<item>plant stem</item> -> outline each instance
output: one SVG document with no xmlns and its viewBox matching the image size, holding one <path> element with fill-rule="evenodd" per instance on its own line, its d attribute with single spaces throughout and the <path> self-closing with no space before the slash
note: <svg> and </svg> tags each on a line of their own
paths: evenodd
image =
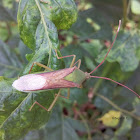
<svg viewBox="0 0 140 140">
<path fill-rule="evenodd" d="M 5 42 L 7 42 L 8 41 L 12 34 L 11 28 L 9 22 L 6 22 L 6 23 L 8 34 L 7 38 Z"/>
<path fill-rule="evenodd" d="M 76 107 L 75 108 L 75 109 L 79 115 L 81 119 L 82 121 L 83 119 L 83 122 L 87 130 L 88 136 L 88 140 L 92 140 L 90 130 L 85 118 L 84 117 Z"/>
<path fill-rule="evenodd" d="M 128 4 L 127 6 L 127 0 L 123 0 L 123 29 L 125 27 L 127 20 L 127 8 Z"/>
<path fill-rule="evenodd" d="M 136 119 L 136 120 L 140 120 L 140 117 L 138 116 L 137 116 L 131 112 L 128 111 L 121 108 L 115 104 L 110 100 L 104 96 L 99 94 L 99 93 L 95 95 L 98 96 L 108 103 L 116 109 L 123 113 L 128 115 Z"/>
</svg>

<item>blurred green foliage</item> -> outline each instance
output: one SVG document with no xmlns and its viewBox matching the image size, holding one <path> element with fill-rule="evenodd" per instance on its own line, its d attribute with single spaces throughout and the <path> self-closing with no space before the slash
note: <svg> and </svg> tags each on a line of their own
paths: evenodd
<svg viewBox="0 0 140 140">
<path fill-rule="evenodd" d="M 57 90 L 37 93 L 22 93 L 13 89 L 11 85 L 14 80 L 20 75 L 27 74 L 33 62 L 37 61 L 47 65 L 56 70 L 64 67 L 63 61 L 58 61 L 55 56 L 54 47 L 61 51 L 63 56 L 73 54 L 77 56 L 76 60 L 82 59 L 81 70 L 89 72 L 95 68 L 103 59 L 115 35 L 119 19 L 123 22 L 116 41 L 104 64 L 96 71 L 94 75 L 108 77 L 126 85 L 140 94 L 140 68 L 139 64 L 140 58 L 140 0 L 119 0 L 115 1 L 109 0 L 75 0 L 76 7 L 73 0 L 57 0 L 60 5 L 56 4 L 54 0 L 52 0 L 52 8 L 46 8 L 46 4 L 41 3 L 42 10 L 45 14 L 45 25 L 42 21 L 41 14 L 37 7 L 35 0 L 22 0 L 19 7 L 19 0 L 0 0 L 0 76 L 0 139 L 9 140 L 57 140 L 103 140 L 121 140 L 128 139 L 139 140 L 140 136 L 140 100 L 131 92 L 126 89 L 119 86 L 114 83 L 100 79 L 90 79 L 83 83 L 83 89 L 71 89 L 70 100 L 60 98 L 53 111 L 49 113 L 37 106 L 30 113 L 28 110 L 34 101 L 36 100 L 46 107 L 51 103 Z M 71 58 L 64 59 L 65 67 L 69 67 L 71 62 Z M 114 122 L 113 117 L 119 120 L 115 126 L 109 126 L 110 122 Z M 108 115 L 107 123 L 101 122 L 99 119 Z M 121 117 L 117 117 L 116 113 L 108 114 L 113 110 L 121 114 Z M 33 71 L 42 71 L 39 67 L 35 66 Z M 65 97 L 67 90 L 63 88 L 62 93 Z M 52 51 L 50 54 L 50 45 L 48 42 L 52 43 Z M 48 27 L 48 37 L 45 31 L 46 27 Z M 76 22 L 77 15 L 76 5 L 78 10 L 78 18 Z M 69 30 L 61 30 L 72 26 Z M 18 24 L 17 21 L 17 11 L 18 13 Z M 58 21 L 62 19 L 62 22 Z"/>
</svg>

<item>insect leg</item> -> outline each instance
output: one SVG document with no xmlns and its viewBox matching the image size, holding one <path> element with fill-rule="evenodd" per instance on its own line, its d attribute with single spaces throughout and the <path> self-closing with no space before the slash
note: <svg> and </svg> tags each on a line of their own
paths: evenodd
<svg viewBox="0 0 140 140">
<path fill-rule="evenodd" d="M 32 69 L 35 64 L 46 69 L 50 71 L 52 71 L 54 70 L 38 62 L 34 62 L 32 65 L 30 70 L 29 73 L 30 74 Z"/>
<path fill-rule="evenodd" d="M 70 68 L 73 67 L 76 57 L 76 55 L 71 55 L 59 57 L 57 51 L 58 50 L 55 50 L 57 58 L 58 59 L 66 58 L 69 57 L 73 57 L 72 61 L 70 65 Z"/>
<path fill-rule="evenodd" d="M 31 111 L 35 104 L 39 105 L 40 107 L 47 111 L 49 110 L 47 109 L 36 101 L 35 101 L 31 107 L 30 107 L 29 111 Z"/>
<path fill-rule="evenodd" d="M 60 95 L 58 96 L 64 98 L 69 99 L 70 95 L 70 88 L 68 88 L 68 90 L 67 97 Z M 54 95 L 57 96 L 57 94 Z"/>
<path fill-rule="evenodd" d="M 74 63 L 73 66 L 75 66 L 78 62 L 78 68 L 80 68 L 81 63 L 81 59 L 80 59 Z"/>
<path fill-rule="evenodd" d="M 50 111 L 53 107 L 55 103 L 60 95 L 60 93 L 61 89 L 60 89 L 57 95 L 54 99 L 52 103 L 49 107 L 48 109 L 43 106 L 36 101 L 35 101 L 31 107 L 30 107 L 29 111 L 31 111 L 35 104 L 39 105 L 40 107 L 47 111 Z"/>
<path fill-rule="evenodd" d="M 57 100 L 60 95 L 61 91 L 61 89 L 60 89 L 57 95 L 57 97 L 56 95 L 52 103 L 48 109 L 49 112 L 53 107 Z"/>
<path fill-rule="evenodd" d="M 43 1 L 45 0 L 40 0 L 40 2 L 48 4 L 48 2 Z"/>
</svg>

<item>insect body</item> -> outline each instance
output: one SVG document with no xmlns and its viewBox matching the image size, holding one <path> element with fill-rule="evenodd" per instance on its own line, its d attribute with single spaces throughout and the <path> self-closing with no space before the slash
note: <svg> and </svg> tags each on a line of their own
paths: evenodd
<svg viewBox="0 0 140 140">
<path fill-rule="evenodd" d="M 14 87 L 20 91 L 25 92 L 29 92 L 31 91 L 51 89 L 64 88 L 70 88 L 75 87 L 80 88 L 81 84 L 91 75 L 87 73 L 85 73 L 79 69 L 75 66 L 71 68 L 67 68 L 60 70 L 50 72 L 46 72 L 34 74 L 30 74 L 20 77 L 18 80 L 14 81 L 13 86 Z"/>
<path fill-rule="evenodd" d="M 92 76 L 91 74 L 101 65 L 102 65 L 111 49 L 112 48 L 115 41 L 120 28 L 121 22 L 120 20 L 119 22 L 119 26 L 114 40 L 111 46 L 102 62 L 92 71 L 90 73 L 84 72 L 79 69 L 80 67 L 81 62 L 80 58 L 77 62 L 75 62 L 76 57 L 75 55 L 71 55 L 60 57 L 58 55 L 56 50 L 56 55 L 58 59 L 60 59 L 68 57 L 73 57 L 73 59 L 71 63 L 70 68 L 66 68 L 61 70 L 54 71 L 50 68 L 44 65 L 37 62 L 33 63 L 29 73 L 30 73 L 32 69 L 34 64 L 38 64 L 37 65 L 49 70 L 51 72 L 46 72 L 33 74 L 29 74 L 21 77 L 17 80 L 14 81 L 13 86 L 15 88 L 20 91 L 25 92 L 38 91 L 42 90 L 55 89 L 60 88 L 58 94 L 55 94 L 55 97 L 52 103 L 48 109 L 47 109 L 40 104 L 36 101 L 33 104 L 29 110 L 31 110 L 35 104 L 37 104 L 41 107 L 47 111 L 50 111 L 54 105 L 57 100 L 59 96 L 69 99 L 70 93 L 70 88 L 75 87 L 80 88 L 82 84 L 86 79 L 93 78 L 100 78 L 112 81 L 113 82 L 117 83 L 117 84 L 122 86 L 133 92 L 139 99 L 140 97 L 136 92 L 124 85 L 113 80 L 109 78 L 96 76 Z M 68 92 L 67 97 L 62 96 L 60 95 L 62 87 L 63 88 L 68 88 Z M 76 63 L 78 63 L 78 67 L 74 66 L 76 65 Z"/>
</svg>

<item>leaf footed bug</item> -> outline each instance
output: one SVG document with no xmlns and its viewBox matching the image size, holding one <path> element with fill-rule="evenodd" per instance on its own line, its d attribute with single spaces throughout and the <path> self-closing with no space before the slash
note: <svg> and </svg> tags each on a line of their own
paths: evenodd
<svg viewBox="0 0 140 140">
<path fill-rule="evenodd" d="M 57 58 L 60 59 L 69 57 L 73 57 L 72 61 L 70 65 L 70 68 L 61 69 L 61 70 L 54 71 L 50 68 L 40 63 L 36 62 L 34 62 L 29 72 L 29 74 L 23 76 L 13 82 L 12 86 L 16 89 L 23 92 L 28 92 L 45 90 L 52 89 L 58 89 L 60 88 L 59 92 L 56 95 L 55 93 L 55 97 L 49 108 L 47 109 L 40 104 L 36 101 L 33 104 L 29 110 L 31 111 L 35 104 L 39 105 L 39 106 L 47 111 L 50 111 L 53 107 L 59 96 L 64 98 L 69 99 L 70 93 L 70 88 L 75 87 L 80 88 L 82 84 L 86 79 L 93 78 L 99 78 L 108 80 L 118 84 L 119 85 L 124 87 L 131 91 L 139 98 L 140 98 L 140 97 L 136 92 L 124 85 L 109 78 L 104 77 L 94 76 L 91 75 L 96 69 L 102 65 L 111 49 L 117 37 L 118 33 L 120 29 L 121 24 L 121 20 L 120 19 L 118 29 L 114 40 L 111 45 L 105 57 L 101 63 L 92 71 L 89 74 L 88 72 L 84 72 L 79 69 L 81 64 L 81 60 L 80 59 L 76 62 L 75 63 L 76 55 L 71 55 L 60 57 L 58 55 L 56 50 L 55 50 Z M 50 71 L 48 72 L 46 72 L 34 74 L 30 74 L 31 71 L 34 65 L 35 64 L 48 70 Z M 60 94 L 62 88 L 68 88 L 68 90 L 67 97 L 65 97 Z M 77 67 L 75 66 L 78 62 L 78 66 Z"/>
</svg>

